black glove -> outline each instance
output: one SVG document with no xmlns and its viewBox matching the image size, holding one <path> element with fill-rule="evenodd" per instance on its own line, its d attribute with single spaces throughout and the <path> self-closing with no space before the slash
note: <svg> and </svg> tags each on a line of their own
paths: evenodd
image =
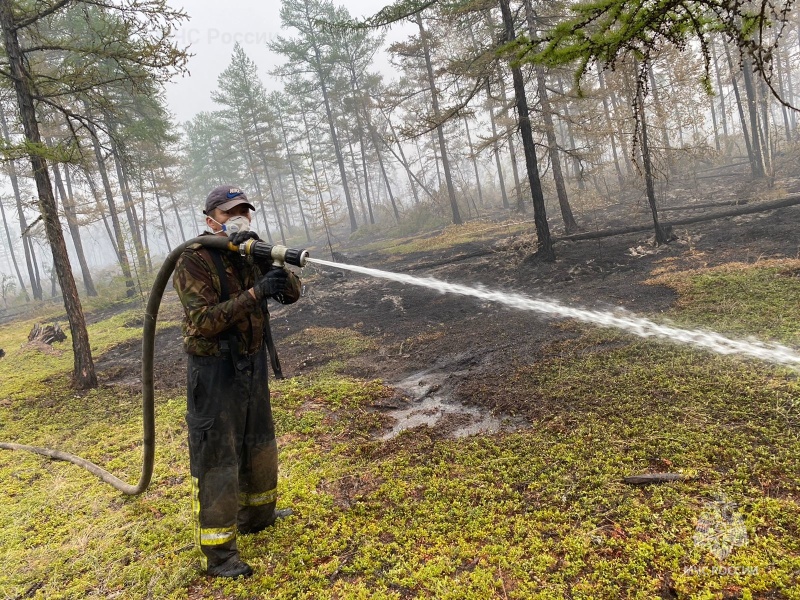
<svg viewBox="0 0 800 600">
<path fill-rule="evenodd" d="M 229 242 L 237 247 L 249 239 L 260 240 L 258 234 L 252 231 L 241 231 L 234 233 L 230 234 L 229 238 Z"/>
<path fill-rule="evenodd" d="M 257 300 L 262 301 L 268 298 L 274 298 L 280 301 L 287 287 L 288 281 L 288 273 L 284 268 L 276 267 L 272 267 L 253 287 Z"/>
</svg>

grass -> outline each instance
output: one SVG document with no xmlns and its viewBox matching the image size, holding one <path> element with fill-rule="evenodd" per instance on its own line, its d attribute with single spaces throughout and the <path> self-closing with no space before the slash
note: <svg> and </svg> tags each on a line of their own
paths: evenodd
<svg viewBox="0 0 800 600">
<path fill-rule="evenodd" d="M 449 441 L 422 427 L 385 442 L 371 435 L 388 423 L 370 406 L 391 392 L 381 382 L 355 380 L 323 365 L 312 375 L 274 383 L 273 402 L 281 454 L 281 506 L 291 505 L 297 514 L 268 532 L 240 538 L 241 552 L 257 571 L 250 580 L 212 581 L 198 574 L 191 538 L 189 487 L 182 396 L 157 397 L 157 464 L 152 486 L 142 497 L 126 498 L 75 467 L 24 453 L 0 452 L 0 598 L 399 598 L 800 598 L 800 400 L 797 371 L 630 338 L 610 331 L 586 330 L 579 338 L 554 343 L 534 365 L 518 365 L 512 377 L 489 382 L 476 394 L 526 418 L 529 425 L 512 432 Z M 134 481 L 139 469 L 139 399 L 126 391 L 109 387 L 76 396 L 67 386 L 70 353 L 43 359 L 16 350 L 30 328 L 30 322 L 0 327 L 0 342 L 8 353 L 1 363 L 0 424 L 5 439 L 68 449 L 95 460 Z M 800 346 L 797 260 L 683 273 L 661 272 L 656 282 L 674 287 L 681 296 L 671 320 Z M 377 342 L 354 330 L 314 329 L 285 342 L 303 345 L 310 335 L 323 347 L 343 359 L 373 352 Z M 136 336 L 138 329 L 122 326 L 132 315 L 121 315 L 91 326 L 98 354 Z M 660 471 L 683 472 L 684 482 L 634 488 L 621 482 L 625 475 Z M 706 525 L 725 534 L 715 542 Z"/>
</svg>

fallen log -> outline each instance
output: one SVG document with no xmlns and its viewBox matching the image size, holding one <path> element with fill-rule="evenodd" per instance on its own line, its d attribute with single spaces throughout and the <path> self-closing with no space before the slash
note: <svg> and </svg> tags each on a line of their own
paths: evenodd
<svg viewBox="0 0 800 600">
<path fill-rule="evenodd" d="M 660 213 L 669 211 L 692 210 L 730 206 L 739 206 L 749 204 L 749 200 L 744 199 L 742 200 L 726 201 L 722 202 L 697 204 L 691 205 L 686 205 L 671 207 L 664 207 L 658 210 Z"/>
<path fill-rule="evenodd" d="M 800 205 L 800 196 L 792 196 L 780 200 L 750 204 L 725 211 L 721 211 L 713 214 L 700 215 L 661 223 L 662 227 L 670 226 L 674 227 L 723 218 L 752 214 L 793 206 Z M 628 227 L 577 233 L 553 238 L 553 241 L 575 241 L 601 238 L 652 230 L 654 225 L 650 223 L 646 225 L 636 225 Z"/>
</svg>

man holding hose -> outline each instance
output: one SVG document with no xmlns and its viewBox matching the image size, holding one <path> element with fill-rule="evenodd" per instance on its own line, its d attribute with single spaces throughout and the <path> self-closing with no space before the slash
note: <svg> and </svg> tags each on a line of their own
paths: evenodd
<svg viewBox="0 0 800 600">
<path fill-rule="evenodd" d="M 253 569 L 238 556 L 236 533 L 255 533 L 273 524 L 277 519 L 292 514 L 290 509 L 276 510 L 277 490 L 277 448 L 268 387 L 268 359 L 272 356 L 273 369 L 280 373 L 269 330 L 268 298 L 287 305 L 298 300 L 301 288 L 299 279 L 289 270 L 229 251 L 218 251 L 195 244 L 186 250 L 176 265 L 172 281 L 185 310 L 183 329 L 184 348 L 188 355 L 187 408 L 195 542 L 201 551 L 203 567 L 209 575 L 224 577 L 250 576 Z M 204 212 L 210 235 L 226 235 L 235 246 L 259 236 L 249 229 L 253 207 L 242 190 L 225 184 L 212 190 L 206 200 Z"/>
</svg>

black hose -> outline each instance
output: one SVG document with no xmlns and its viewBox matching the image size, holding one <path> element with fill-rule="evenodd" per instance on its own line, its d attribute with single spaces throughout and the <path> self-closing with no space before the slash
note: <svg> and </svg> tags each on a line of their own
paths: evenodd
<svg viewBox="0 0 800 600">
<path fill-rule="evenodd" d="M 162 265 L 154 282 L 148 298 L 143 327 L 142 360 L 143 455 L 143 462 L 141 475 L 137 485 L 128 484 L 101 467 L 85 459 L 70 453 L 52 449 L 5 442 L 0 442 L 0 448 L 33 452 L 53 459 L 67 461 L 82 467 L 112 486 L 127 495 L 137 495 L 143 493 L 149 485 L 153 471 L 155 451 L 154 382 L 153 373 L 153 366 L 156 324 L 158 312 L 165 288 L 180 256 L 189 245 L 198 243 L 204 246 L 219 249 L 233 249 L 230 245 L 227 237 L 207 235 L 195 238 L 176 247 L 167 257 Z"/>
</svg>

